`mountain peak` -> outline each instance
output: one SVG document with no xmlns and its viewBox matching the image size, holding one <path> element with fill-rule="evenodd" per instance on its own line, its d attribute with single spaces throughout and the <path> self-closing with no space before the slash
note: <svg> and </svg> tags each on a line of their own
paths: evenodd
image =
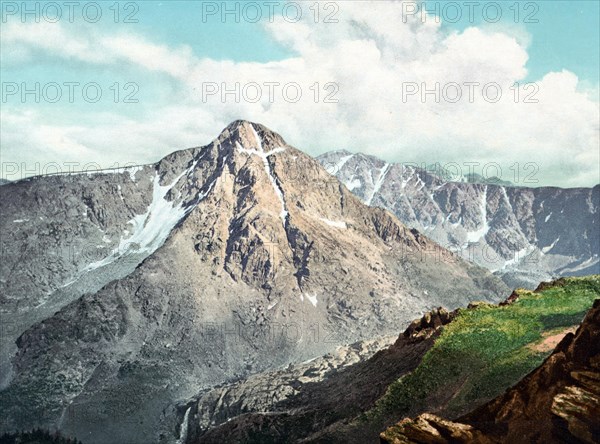
<svg viewBox="0 0 600 444">
<path fill-rule="evenodd" d="M 247 150 L 252 150 L 264 153 L 287 146 L 285 141 L 280 135 L 261 124 L 243 120 L 236 120 L 231 123 L 222 131 L 217 140 L 222 145 L 226 140 L 235 148 Z"/>
<path fill-rule="evenodd" d="M 14 276 L 2 284 L 1 299 L 19 307 L 31 307 L 31 317 L 23 318 L 3 341 L 13 347 L 0 357 L 1 373 L 10 375 L 9 361 L 16 371 L 0 398 L 11 428 L 22 429 L 61 423 L 62 428 L 90 436 L 91 442 L 157 442 L 150 428 L 127 428 L 125 421 L 158 424 L 172 401 L 188 393 L 256 372 L 323 355 L 342 344 L 393 332 L 416 313 L 441 304 L 451 309 L 477 299 L 495 300 L 506 290 L 500 281 L 488 272 L 463 262 L 415 231 L 411 231 L 385 210 L 365 206 L 313 158 L 286 144 L 280 136 L 261 125 L 245 121 L 235 121 L 207 146 L 173 152 L 156 164 L 143 167 L 134 174 L 61 176 L 14 184 L 0 195 L 0 226 L 10 228 L 12 240 L 1 269 Z M 55 254 L 73 246 L 87 252 L 69 257 Z M 62 369 L 69 369 L 68 377 L 73 384 L 63 385 Z M 31 396 L 31 386 L 52 388 Z M 32 399 L 38 410 L 19 400 Z M 135 406 L 149 406 L 130 412 L 132 398 Z M 32 232 L 51 234 L 33 238 Z"/>
</svg>

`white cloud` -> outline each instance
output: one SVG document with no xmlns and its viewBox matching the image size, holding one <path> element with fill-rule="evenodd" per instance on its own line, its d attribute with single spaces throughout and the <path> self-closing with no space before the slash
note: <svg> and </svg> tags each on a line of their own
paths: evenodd
<svg viewBox="0 0 600 444">
<path fill-rule="evenodd" d="M 282 134 L 288 141 L 312 154 L 339 148 L 371 153 L 392 161 L 425 162 L 499 162 L 508 178 L 510 164 L 534 162 L 540 166 L 538 177 L 543 183 L 567 186 L 598 183 L 598 105 L 596 97 L 583 90 L 576 75 L 567 71 L 549 73 L 536 82 L 539 89 L 533 98 L 539 103 L 522 103 L 532 89 L 519 89 L 519 103 L 515 103 L 513 84 L 527 77 L 528 41 L 521 28 L 516 36 L 496 27 L 482 28 L 472 27 L 460 32 L 448 33 L 432 20 L 423 24 L 414 19 L 405 24 L 398 3 L 376 2 L 372 9 L 346 1 L 337 24 L 312 23 L 310 19 L 293 25 L 280 19 L 264 25 L 273 38 L 296 53 L 286 60 L 266 63 L 219 61 L 197 57 L 188 45 L 174 48 L 132 34 L 103 36 L 80 32 L 72 35 L 56 24 L 46 27 L 17 24 L 2 28 L 2 40 L 12 48 L 7 57 L 17 64 L 34 51 L 43 51 L 56 57 L 98 65 L 116 72 L 125 64 L 160 75 L 165 83 L 175 82 L 176 92 L 165 104 L 149 109 L 140 102 L 140 120 L 103 114 L 94 125 L 59 127 L 46 142 L 57 146 L 57 155 L 74 156 L 81 152 L 91 159 L 118 159 L 122 161 L 153 161 L 174 149 L 206 143 L 233 119 L 244 118 L 264 123 Z M 3 112 L 3 151 L 17 157 L 25 140 L 35 155 L 43 156 L 35 138 L 16 136 L 20 133 L 39 134 L 45 117 L 30 113 L 26 124 L 13 125 L 15 109 Z M 225 104 L 214 95 L 206 104 L 202 100 L 202 82 L 246 83 L 255 81 L 262 86 L 262 99 L 257 103 L 235 102 L 230 94 Z M 431 94 L 423 104 L 419 94 L 403 99 L 403 85 L 407 82 L 430 88 L 453 81 L 460 85 L 464 96 L 458 103 L 436 102 Z M 304 94 L 297 104 L 285 100 L 279 87 L 272 103 L 268 102 L 266 82 L 299 83 Z M 502 100 L 493 104 L 484 100 L 480 87 L 475 87 L 474 103 L 469 103 L 466 82 L 497 83 L 502 88 Z M 339 84 L 338 103 L 323 103 L 326 82 Z M 320 83 L 320 103 L 314 103 L 314 92 L 308 87 Z"/>
</svg>

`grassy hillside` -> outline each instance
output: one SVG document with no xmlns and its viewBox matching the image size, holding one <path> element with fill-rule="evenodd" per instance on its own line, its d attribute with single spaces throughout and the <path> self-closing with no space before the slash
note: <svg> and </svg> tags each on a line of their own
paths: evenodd
<svg viewBox="0 0 600 444">
<path fill-rule="evenodd" d="M 461 310 L 455 320 L 446 326 L 434 345 L 427 353 L 417 369 L 390 385 L 385 395 L 377 402 L 376 407 L 362 417 L 360 422 L 383 423 L 388 418 L 400 419 L 426 410 L 452 418 L 464 413 L 501 393 L 539 365 L 551 352 L 564 333 L 577 326 L 600 293 L 600 275 L 580 278 L 564 278 L 536 292 L 518 290 L 518 301 L 501 307 L 483 304 L 471 309 Z"/>
</svg>

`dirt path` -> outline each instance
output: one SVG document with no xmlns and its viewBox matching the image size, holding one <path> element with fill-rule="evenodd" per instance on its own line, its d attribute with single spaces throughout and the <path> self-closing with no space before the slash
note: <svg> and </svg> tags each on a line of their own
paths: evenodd
<svg viewBox="0 0 600 444">
<path fill-rule="evenodd" d="M 566 334 L 571 333 L 575 333 L 577 326 L 572 326 L 558 333 L 547 332 L 542 335 L 543 341 L 538 343 L 530 345 L 531 349 L 537 352 L 548 352 L 553 350 L 560 342 Z"/>
</svg>

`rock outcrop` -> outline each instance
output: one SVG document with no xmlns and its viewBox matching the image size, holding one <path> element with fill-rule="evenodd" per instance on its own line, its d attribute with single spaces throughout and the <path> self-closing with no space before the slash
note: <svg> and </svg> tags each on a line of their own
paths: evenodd
<svg viewBox="0 0 600 444">
<path fill-rule="evenodd" d="M 430 336 L 436 332 L 438 328 L 449 323 L 456 317 L 457 310 L 450 312 L 443 307 L 439 307 L 424 314 L 422 318 L 414 320 L 403 333 L 404 337 L 414 338 L 415 337 Z"/>
</svg>

